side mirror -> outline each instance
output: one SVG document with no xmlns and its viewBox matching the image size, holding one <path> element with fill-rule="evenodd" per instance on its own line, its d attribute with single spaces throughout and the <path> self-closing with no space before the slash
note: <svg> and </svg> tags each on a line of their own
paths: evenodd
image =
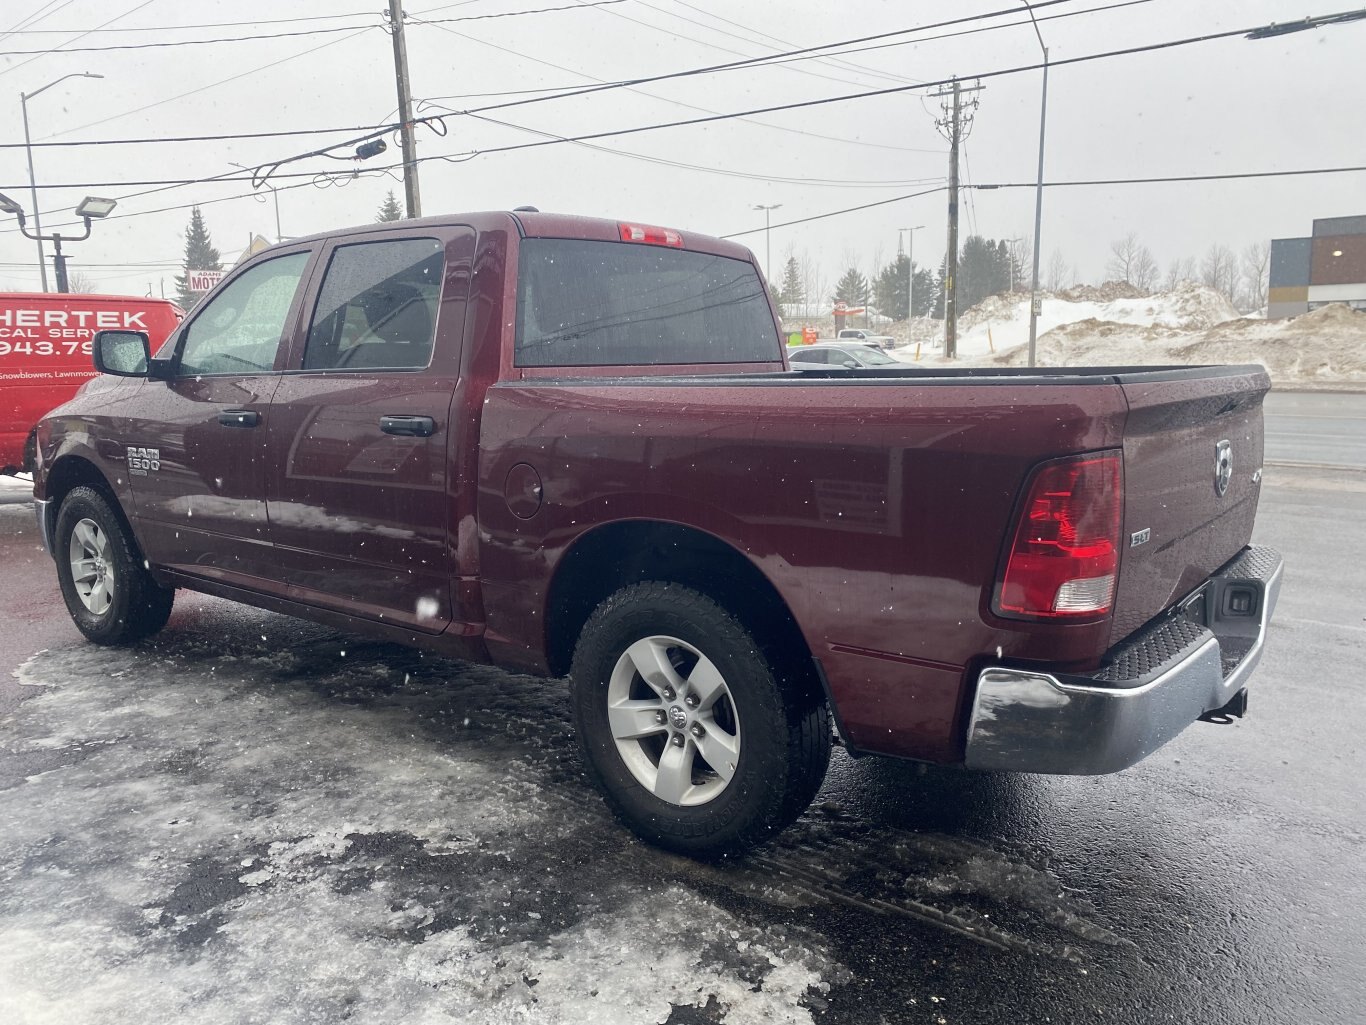
<svg viewBox="0 0 1366 1025">
<path fill-rule="evenodd" d="M 858 369 L 859 365 L 854 359 L 846 359 L 842 364 L 845 368 L 852 369 Z"/>
<path fill-rule="evenodd" d="M 92 351 L 94 366 L 100 373 L 123 377 L 147 377 L 150 359 L 148 335 L 142 332 L 109 330 L 97 332 L 93 340 Z"/>
</svg>

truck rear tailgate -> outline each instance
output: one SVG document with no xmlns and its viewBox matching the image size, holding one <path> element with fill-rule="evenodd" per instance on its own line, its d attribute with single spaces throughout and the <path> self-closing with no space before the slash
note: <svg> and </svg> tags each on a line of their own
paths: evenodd
<svg viewBox="0 0 1366 1025">
<path fill-rule="evenodd" d="M 1111 645 L 1120 641 L 1187 594 L 1249 543 L 1253 530 L 1263 462 L 1263 398 L 1271 383 L 1261 366 L 1207 368 L 1204 373 L 1184 371 L 1123 375 L 1119 379 L 1130 408 L 1124 432 L 1124 513 L 1123 546 Z"/>
</svg>

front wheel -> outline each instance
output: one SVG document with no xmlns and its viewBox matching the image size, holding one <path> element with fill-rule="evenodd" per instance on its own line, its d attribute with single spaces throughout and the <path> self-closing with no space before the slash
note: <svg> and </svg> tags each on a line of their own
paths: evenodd
<svg viewBox="0 0 1366 1025">
<path fill-rule="evenodd" d="M 53 545 L 62 595 L 75 625 L 91 642 L 114 645 L 131 643 L 159 631 L 168 620 L 175 591 L 159 586 L 145 567 L 127 526 L 103 493 L 90 487 L 76 487 L 64 498 L 58 515 Z"/>
<path fill-rule="evenodd" d="M 750 847 L 788 825 L 806 808 L 824 778 L 830 747 L 827 711 L 819 693 L 795 680 L 782 680 L 752 636 L 736 618 L 711 599 L 687 587 L 651 581 L 623 588 L 598 607 L 585 625 L 572 661 L 573 705 L 580 747 L 591 775 L 617 816 L 647 842 L 697 857 L 717 857 Z"/>
</svg>

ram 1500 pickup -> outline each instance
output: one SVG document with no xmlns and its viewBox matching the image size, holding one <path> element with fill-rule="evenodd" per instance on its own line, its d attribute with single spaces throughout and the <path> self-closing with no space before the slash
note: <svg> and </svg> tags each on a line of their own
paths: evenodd
<svg viewBox="0 0 1366 1025">
<path fill-rule="evenodd" d="M 1281 558 L 1251 543 L 1263 462 L 1262 401 L 1270 382 L 1260 367 L 1097 368 L 1052 370 L 790 371 L 772 307 L 750 252 L 736 244 L 673 229 L 531 212 L 432 217 L 282 243 L 234 269 L 154 353 L 138 332 L 101 332 L 93 356 L 102 375 L 40 423 L 35 488 L 38 519 L 75 624 L 95 643 L 132 643 L 166 624 L 175 588 L 188 588 L 521 672 L 570 678 L 577 735 L 588 771 L 619 818 L 651 842 L 703 857 L 745 848 L 792 822 L 820 787 L 834 736 L 851 751 L 1001 771 L 1101 774 L 1129 767 L 1196 721 L 1240 715 L 1278 593 Z"/>
</svg>

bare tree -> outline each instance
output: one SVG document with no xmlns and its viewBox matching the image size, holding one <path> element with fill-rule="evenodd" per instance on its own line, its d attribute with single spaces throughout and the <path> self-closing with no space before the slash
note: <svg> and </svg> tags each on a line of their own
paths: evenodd
<svg viewBox="0 0 1366 1025">
<path fill-rule="evenodd" d="M 92 293 L 97 292 L 99 287 L 93 278 L 81 271 L 77 271 L 68 275 L 68 290 L 72 293 Z"/>
<path fill-rule="evenodd" d="M 1223 244 L 1214 243 L 1210 246 L 1200 264 L 1200 281 L 1208 287 L 1220 292 L 1232 303 L 1236 299 L 1237 283 L 1237 259 L 1233 251 Z"/>
<path fill-rule="evenodd" d="M 1156 285 L 1159 273 L 1159 269 L 1156 261 L 1149 250 L 1145 246 L 1140 248 L 1134 260 L 1130 281 L 1134 286 L 1145 292 L 1151 292 Z"/>
<path fill-rule="evenodd" d="M 1053 292 L 1060 291 L 1068 282 L 1068 266 L 1067 261 L 1060 249 L 1055 248 L 1051 254 L 1044 277 L 1044 285 L 1047 290 Z"/>
<path fill-rule="evenodd" d="M 1262 309 L 1267 303 L 1268 278 L 1270 245 L 1268 241 L 1259 241 L 1248 245 L 1242 252 L 1242 263 L 1243 293 L 1250 309 L 1254 311 Z"/>
<path fill-rule="evenodd" d="M 1183 283 L 1196 281 L 1194 261 L 1190 256 L 1183 259 L 1178 259 L 1171 262 L 1163 282 L 1165 291 L 1174 291 Z"/>
<path fill-rule="evenodd" d="M 1111 257 L 1107 263 L 1106 270 L 1107 279 L 1122 280 L 1144 290 L 1150 289 L 1157 277 L 1157 265 L 1150 251 L 1140 243 L 1136 232 L 1130 232 L 1123 238 L 1110 243 Z"/>
</svg>

